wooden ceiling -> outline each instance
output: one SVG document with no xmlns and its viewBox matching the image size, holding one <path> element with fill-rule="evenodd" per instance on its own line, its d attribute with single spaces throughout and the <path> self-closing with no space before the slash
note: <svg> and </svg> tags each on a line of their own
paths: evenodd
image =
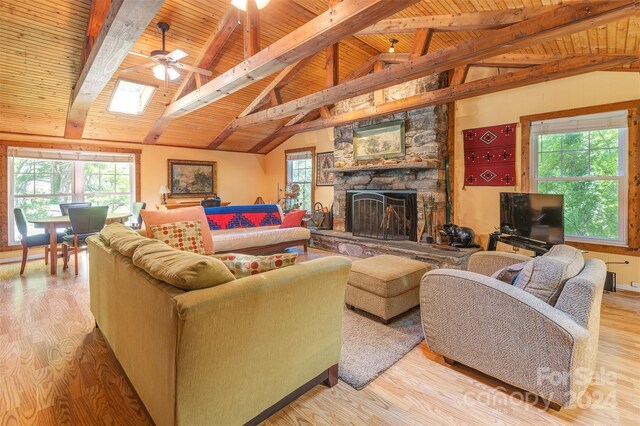
<svg viewBox="0 0 640 426">
<path fill-rule="evenodd" d="M 0 49 L 5 57 L 0 69 L 0 132 L 22 133 L 63 137 L 70 97 L 79 72 L 81 57 L 91 5 L 90 0 L 3 0 L 0 4 Z M 89 109 L 83 138 L 141 143 L 172 97 L 181 80 L 171 83 L 166 93 L 148 69 L 126 74 L 120 72 L 124 68 L 144 63 L 144 58 L 130 53 Z M 172 25 L 167 35 L 167 51 L 180 48 L 190 55 L 180 62 L 191 65 L 216 27 L 228 6 L 229 0 L 167 0 L 134 45 L 132 52 L 144 55 L 161 47 L 161 37 L 155 25 L 162 20 Z M 278 73 L 180 118 L 173 120 L 158 140 L 157 144 L 206 148 L 221 131 L 251 103 Z M 513 52 L 526 55 L 622 54 L 638 55 L 640 51 L 640 16 L 631 14 L 624 19 Z M 261 48 L 267 47 L 329 9 L 328 0 L 272 0 L 260 15 Z M 393 17 L 414 17 L 526 7 L 538 7 L 564 3 L 553 0 L 423 0 L 398 13 Z M 142 117 L 110 113 L 106 109 L 118 77 L 160 86 Z M 387 51 L 391 34 L 352 36 L 339 43 L 339 72 L 341 81 L 373 56 Z M 326 84 L 325 55 L 321 50 L 281 92 L 283 103 L 324 89 Z M 216 149 L 248 152 L 290 119 L 290 118 L 237 130 Z M 211 70 L 214 77 L 243 62 L 243 34 L 239 25 L 229 39 Z M 465 31 L 461 32 L 435 32 L 429 48 L 429 53 L 483 36 L 489 31 Z M 415 34 L 392 34 L 398 41 L 396 52 L 410 53 Z M 275 138 L 258 152 L 266 153 L 283 140 Z M 637 71 L 637 62 L 630 66 Z"/>
</svg>

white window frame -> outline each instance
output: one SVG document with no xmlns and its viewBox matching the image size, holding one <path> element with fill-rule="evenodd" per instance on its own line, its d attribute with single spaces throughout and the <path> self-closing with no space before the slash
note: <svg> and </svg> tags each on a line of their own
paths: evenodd
<svg viewBox="0 0 640 426">
<path fill-rule="evenodd" d="M 530 186 L 533 192 L 538 192 L 538 183 L 548 181 L 554 182 L 571 181 L 597 181 L 614 180 L 618 181 L 618 239 L 587 237 L 565 234 L 566 241 L 619 246 L 628 246 L 628 158 L 629 148 L 628 144 L 629 136 L 628 125 L 626 121 L 627 110 L 547 120 L 531 123 L 530 140 Z M 538 138 L 544 135 L 602 130 L 615 128 L 619 130 L 618 153 L 619 172 L 617 176 L 582 176 L 538 177 Z"/>
<path fill-rule="evenodd" d="M 39 158 L 8 154 L 7 159 L 7 178 L 8 211 L 8 245 L 20 244 L 19 234 L 15 231 L 15 218 L 14 214 L 15 200 L 22 198 L 41 198 L 70 197 L 72 203 L 84 202 L 85 197 L 98 196 L 112 196 L 129 195 L 130 203 L 129 209 L 132 210 L 136 197 L 135 167 L 136 163 L 133 155 L 125 155 L 130 157 L 130 161 L 119 161 L 130 165 L 129 170 L 129 191 L 116 193 L 85 193 L 85 187 L 84 164 L 92 162 L 108 162 L 109 157 L 123 157 L 123 155 L 103 152 L 90 152 L 84 151 L 80 152 L 64 150 L 39 150 Z M 57 161 L 68 161 L 73 162 L 73 192 L 68 194 L 40 194 L 18 195 L 14 193 L 15 186 L 14 158 L 28 158 Z M 33 149 L 9 147 L 7 152 L 11 153 L 13 149 L 23 152 L 29 152 Z M 97 159 L 91 159 L 92 154 Z"/>
<path fill-rule="evenodd" d="M 309 183 L 310 207 L 306 210 L 309 212 L 313 210 L 314 198 L 314 192 L 315 160 L 314 162 L 315 150 L 313 147 L 291 150 L 285 153 L 286 174 L 285 175 L 285 187 L 288 188 L 292 184 L 297 184 L 301 185 Z M 304 182 L 289 180 L 290 177 L 293 177 L 293 165 L 290 161 L 301 160 L 301 159 L 310 160 L 311 162 L 311 177 L 308 182 Z M 306 155 L 308 152 L 308 158 Z M 294 158 L 290 158 L 290 156 Z"/>
</svg>

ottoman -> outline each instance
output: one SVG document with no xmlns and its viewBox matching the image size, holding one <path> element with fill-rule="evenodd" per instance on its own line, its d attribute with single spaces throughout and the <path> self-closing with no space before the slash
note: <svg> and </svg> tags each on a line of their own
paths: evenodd
<svg viewBox="0 0 640 426">
<path fill-rule="evenodd" d="M 423 262 L 391 255 L 381 255 L 353 261 L 345 295 L 345 303 L 350 307 L 354 307 L 363 310 L 381 318 L 386 323 L 391 318 L 403 313 L 419 304 L 419 290 L 421 278 L 431 267 Z"/>
</svg>

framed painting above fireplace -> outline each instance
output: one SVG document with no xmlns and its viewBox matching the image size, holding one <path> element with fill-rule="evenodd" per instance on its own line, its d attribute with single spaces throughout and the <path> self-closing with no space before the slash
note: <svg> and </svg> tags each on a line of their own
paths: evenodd
<svg viewBox="0 0 640 426">
<path fill-rule="evenodd" d="M 375 125 L 354 129 L 353 134 L 353 138 L 354 160 L 367 160 L 405 157 L 405 131 L 404 120 L 396 120 Z"/>
</svg>

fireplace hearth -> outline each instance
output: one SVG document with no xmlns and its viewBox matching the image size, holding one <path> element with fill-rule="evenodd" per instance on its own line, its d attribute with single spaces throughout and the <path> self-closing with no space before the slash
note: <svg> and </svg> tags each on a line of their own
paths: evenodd
<svg viewBox="0 0 640 426">
<path fill-rule="evenodd" d="M 385 240 L 415 240 L 417 231 L 417 191 L 398 191 L 390 190 L 386 191 L 374 190 L 349 190 L 347 194 L 346 206 L 347 212 L 346 230 L 356 236 Z"/>
</svg>

